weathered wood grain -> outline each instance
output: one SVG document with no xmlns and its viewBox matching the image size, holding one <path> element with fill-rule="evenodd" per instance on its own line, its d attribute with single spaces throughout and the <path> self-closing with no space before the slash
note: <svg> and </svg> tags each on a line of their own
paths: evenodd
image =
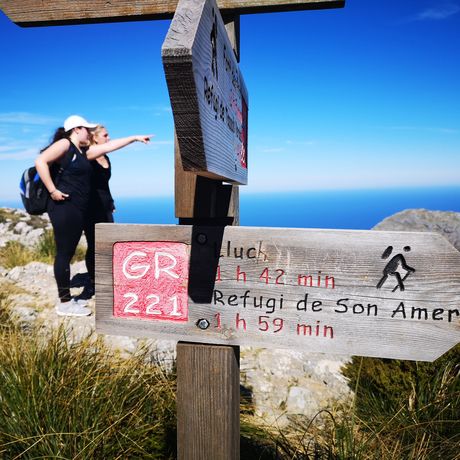
<svg viewBox="0 0 460 460">
<path fill-rule="evenodd" d="M 175 134 L 174 151 L 175 149 L 175 191 L 174 195 L 175 199 L 175 216 L 180 219 L 180 223 L 190 223 L 189 220 L 193 218 L 203 217 L 203 208 L 207 208 L 203 200 L 210 202 L 211 197 L 203 197 L 200 191 L 202 182 L 194 172 L 184 171 L 182 163 L 179 145 Z M 234 183 L 231 187 L 231 194 L 228 203 L 222 203 L 222 199 L 214 200 L 212 204 L 213 208 L 207 217 L 229 217 L 232 221 L 232 225 L 239 225 L 239 188 Z M 229 39 L 233 47 L 236 56 L 239 57 L 239 38 L 240 20 L 238 15 L 227 15 L 225 19 L 225 24 Z M 215 187 L 217 191 L 221 185 L 216 183 Z"/>
<path fill-rule="evenodd" d="M 97 330 L 111 334 L 146 336 L 160 336 L 195 342 L 300 349 L 316 352 L 433 361 L 460 340 L 460 253 L 438 234 L 425 233 L 256 228 L 124 225 L 97 225 Z M 189 247 L 190 263 L 188 285 L 188 321 L 182 324 L 163 321 L 113 318 L 112 245 L 118 241 L 169 241 L 185 243 Z M 389 262 L 397 255 L 404 256 L 405 262 L 414 272 L 409 272 L 398 262 L 394 271 L 407 276 L 403 281 L 404 291 L 398 289 L 397 277 L 391 273 L 378 288 Z M 209 328 L 200 329 L 197 325 L 202 318 L 209 322 Z M 382 259 L 390 246 L 394 249 L 389 257 Z"/>
<path fill-rule="evenodd" d="M 162 57 L 173 113 L 177 138 L 184 170 L 193 172 L 213 179 L 224 180 L 243 184 L 247 183 L 247 171 L 248 96 L 245 84 L 222 18 L 215 0 L 180 0 L 176 12 L 162 47 Z"/>
<path fill-rule="evenodd" d="M 236 460 L 240 458 L 239 391 L 240 387 L 239 374 L 239 349 L 235 347 L 230 347 L 184 343 L 179 343 L 177 347 L 177 358 L 178 380 L 177 384 L 178 460 Z"/>
<path fill-rule="evenodd" d="M 0 9 L 14 22 L 22 26 L 34 26 L 73 23 L 106 22 L 112 21 L 166 18 L 171 18 L 176 10 L 178 0 L 90 0 L 0 0 Z M 238 14 L 298 10 L 333 8 L 339 8 L 344 6 L 344 0 L 219 0 L 218 5 L 221 10 Z"/>
</svg>

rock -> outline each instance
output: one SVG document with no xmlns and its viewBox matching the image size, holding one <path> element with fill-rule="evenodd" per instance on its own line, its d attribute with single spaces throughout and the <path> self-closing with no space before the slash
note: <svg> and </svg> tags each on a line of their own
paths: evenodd
<svg viewBox="0 0 460 460">
<path fill-rule="evenodd" d="M 340 373 L 340 369 L 350 358 L 346 356 L 329 356 L 289 350 L 278 350 L 243 347 L 241 351 L 241 380 L 243 385 L 249 389 L 255 408 L 255 414 L 263 419 L 269 425 L 283 426 L 289 423 L 290 416 L 299 415 L 310 420 L 322 409 L 330 407 L 336 400 L 342 400 L 349 397 L 351 393 L 345 379 Z"/>
<path fill-rule="evenodd" d="M 14 232 L 22 235 L 28 232 L 31 228 L 26 222 L 22 221 L 20 221 L 15 225 L 13 230 Z"/>
<path fill-rule="evenodd" d="M 26 246 L 31 247 L 36 245 L 46 229 L 51 228 L 49 217 L 45 214 L 41 216 L 31 216 L 23 210 L 8 208 L 1 208 L 0 216 L 3 220 L 0 224 L 0 247 L 5 246 L 8 241 L 17 241 Z"/>
<path fill-rule="evenodd" d="M 6 276 L 7 279 L 16 283 L 20 287 L 33 294 L 50 297 L 58 295 L 53 276 L 53 266 L 39 262 L 32 262 L 24 266 L 19 266 L 15 267 L 8 272 Z"/>
<path fill-rule="evenodd" d="M 317 404 L 314 393 L 311 389 L 306 388 L 297 386 L 294 386 L 289 389 L 286 405 L 286 412 L 290 414 L 305 414 L 311 407 L 315 407 Z"/>
<path fill-rule="evenodd" d="M 460 251 L 460 213 L 443 211 L 431 211 L 423 209 L 410 209 L 395 214 L 385 219 L 374 227 L 373 230 L 409 231 L 435 232 L 444 236 L 455 247 Z"/>
<path fill-rule="evenodd" d="M 17 306 L 14 311 L 15 314 L 20 322 L 24 323 L 32 323 L 37 319 L 38 315 L 36 308 L 32 307 L 21 306 Z"/>
<path fill-rule="evenodd" d="M 104 338 L 105 343 L 109 345 L 111 349 L 115 350 L 122 355 L 129 355 L 135 352 L 138 348 L 138 344 L 139 340 L 136 338 L 123 336 L 119 336 L 105 335 Z"/>
</svg>

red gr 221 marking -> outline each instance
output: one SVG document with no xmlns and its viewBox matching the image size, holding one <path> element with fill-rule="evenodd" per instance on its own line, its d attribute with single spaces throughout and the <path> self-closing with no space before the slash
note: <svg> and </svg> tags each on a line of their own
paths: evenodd
<svg viewBox="0 0 460 460">
<path fill-rule="evenodd" d="M 187 291 L 188 279 L 189 257 L 187 251 L 187 247 L 184 243 L 170 242 L 116 242 L 113 247 L 114 308 L 112 313 L 115 317 L 140 319 L 145 320 L 186 322 L 188 318 L 188 295 Z"/>
</svg>

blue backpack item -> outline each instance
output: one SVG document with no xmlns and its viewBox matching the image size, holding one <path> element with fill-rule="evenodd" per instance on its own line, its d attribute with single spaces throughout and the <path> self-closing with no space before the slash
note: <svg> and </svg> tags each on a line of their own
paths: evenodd
<svg viewBox="0 0 460 460">
<path fill-rule="evenodd" d="M 20 195 L 26 212 L 32 215 L 40 215 L 46 212 L 49 198 L 49 194 L 37 171 L 35 166 L 25 169 L 21 177 L 19 186 L 20 188 Z M 59 163 L 52 164 L 50 168 L 50 173 L 56 188 L 60 177 L 65 169 L 70 163 L 73 157 L 73 153 L 72 149 L 69 149 L 64 156 L 63 160 Z"/>
<path fill-rule="evenodd" d="M 20 182 L 20 194 L 25 210 L 32 215 L 39 215 L 45 213 L 47 209 L 47 205 L 49 197 L 48 191 L 44 185 L 35 167 L 27 168 L 22 175 Z"/>
</svg>

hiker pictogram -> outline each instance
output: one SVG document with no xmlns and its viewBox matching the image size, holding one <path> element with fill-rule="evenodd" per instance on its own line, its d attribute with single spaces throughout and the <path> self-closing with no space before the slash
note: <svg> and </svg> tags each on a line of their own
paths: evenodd
<svg viewBox="0 0 460 460">
<path fill-rule="evenodd" d="M 398 288 L 402 291 L 406 290 L 405 289 L 404 282 L 410 274 L 415 272 L 415 269 L 407 264 L 404 256 L 400 253 L 392 257 L 386 265 L 383 270 L 383 275 L 376 287 L 380 289 L 386 281 L 390 275 L 396 278 L 397 284 L 392 290 L 394 293 Z M 393 251 L 393 246 L 388 246 L 385 250 L 382 255 L 382 259 L 386 259 L 390 256 Z M 406 252 L 408 252 L 412 249 L 408 246 L 406 246 L 402 249 Z M 405 270 L 404 276 L 401 276 L 400 269 Z"/>
</svg>

